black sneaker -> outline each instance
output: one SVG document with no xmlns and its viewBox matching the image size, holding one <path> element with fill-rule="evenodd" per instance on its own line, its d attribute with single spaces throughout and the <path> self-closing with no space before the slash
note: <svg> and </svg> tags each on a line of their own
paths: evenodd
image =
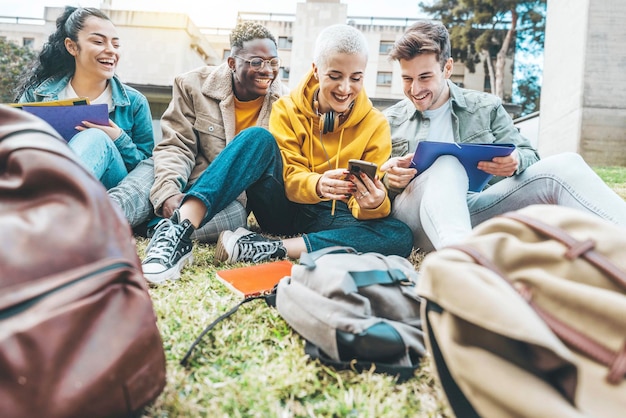
<svg viewBox="0 0 626 418">
<path fill-rule="evenodd" d="M 179 221 L 179 213 L 177 209 L 170 219 L 162 219 L 158 224 L 150 241 L 146 250 L 146 255 L 142 263 L 142 270 L 147 281 L 151 283 L 158 284 L 165 282 L 167 280 L 177 280 L 180 276 L 180 272 L 185 265 L 193 262 L 191 235 L 195 229 L 189 220 Z"/>
<path fill-rule="evenodd" d="M 233 263 L 241 261 L 254 262 L 258 262 L 273 258 L 282 258 L 286 257 L 286 250 L 280 240 L 275 240 L 269 239 L 243 228 L 238 228 L 235 232 L 229 231 L 224 231 L 220 234 L 215 251 L 215 259 L 222 262 L 229 263 Z"/>
</svg>

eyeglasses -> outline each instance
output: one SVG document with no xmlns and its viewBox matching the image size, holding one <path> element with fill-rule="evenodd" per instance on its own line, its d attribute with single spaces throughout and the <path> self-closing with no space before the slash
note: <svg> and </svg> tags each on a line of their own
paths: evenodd
<svg viewBox="0 0 626 418">
<path fill-rule="evenodd" d="M 254 71 L 261 71 L 265 64 L 268 64 L 271 69 L 275 70 L 279 69 L 281 62 L 280 58 L 273 58 L 269 60 L 264 60 L 261 58 L 254 58 L 250 60 L 236 55 L 234 57 L 241 59 L 249 64 Z"/>
</svg>

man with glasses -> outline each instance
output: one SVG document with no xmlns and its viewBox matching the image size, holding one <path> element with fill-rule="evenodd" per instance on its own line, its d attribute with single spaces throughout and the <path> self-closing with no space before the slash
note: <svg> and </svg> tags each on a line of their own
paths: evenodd
<svg viewBox="0 0 626 418">
<path fill-rule="evenodd" d="M 234 57 L 242 60 L 250 65 L 255 71 L 259 71 L 263 70 L 263 69 L 266 64 L 273 70 L 277 70 L 280 66 L 280 62 L 281 64 L 280 58 L 273 58 L 269 60 L 265 60 L 261 58 L 246 59 L 243 57 L 236 55 L 231 55 Z"/>
<path fill-rule="evenodd" d="M 254 152 L 252 145 L 258 140 L 259 132 L 268 132 L 257 127 L 267 128 L 272 105 L 280 96 L 288 93 L 288 89 L 280 82 L 278 74 L 280 60 L 277 56 L 277 45 L 274 36 L 262 25 L 250 22 L 242 22 L 231 32 L 231 56 L 220 66 L 205 66 L 177 76 L 173 85 L 172 99 L 161 119 L 163 138 L 155 147 L 153 155 L 154 169 L 147 163 L 144 168 L 144 176 L 138 175 L 118 187 L 109 195 L 119 202 L 129 219 L 135 218 L 132 224 L 137 224 L 146 212 L 162 217 L 156 227 L 143 264 L 146 280 L 157 284 L 168 279 L 178 279 L 182 266 L 192 262 L 191 239 L 214 243 L 222 231 L 247 226 L 248 211 L 256 211 L 261 203 L 244 192 L 229 198 L 226 193 L 219 193 L 223 200 L 212 202 L 219 207 L 201 228 L 196 229 L 178 215 L 186 211 L 180 206 L 186 194 L 195 189 L 199 193 L 205 193 L 204 188 L 229 189 L 238 178 L 245 177 L 248 167 L 241 161 L 260 158 Z M 203 173 L 210 179 L 209 186 L 197 184 Z"/>
</svg>

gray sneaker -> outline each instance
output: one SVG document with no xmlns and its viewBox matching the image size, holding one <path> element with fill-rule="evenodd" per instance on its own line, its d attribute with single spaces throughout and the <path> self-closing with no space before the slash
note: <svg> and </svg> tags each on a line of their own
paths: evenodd
<svg viewBox="0 0 626 418">
<path fill-rule="evenodd" d="M 244 228 L 239 228 L 235 231 L 224 231 L 220 234 L 215 251 L 215 259 L 221 262 L 232 263 L 243 261 L 250 262 L 258 262 L 273 258 L 282 258 L 286 257 L 286 250 L 280 240 L 275 240 L 263 237 L 262 235 L 252 232 Z"/>
<path fill-rule="evenodd" d="M 154 234 L 151 239 L 146 250 L 146 255 L 142 263 L 142 270 L 147 281 L 154 284 L 159 284 L 169 280 L 176 280 L 180 277 L 180 273 L 184 266 L 193 262 L 192 250 L 193 246 L 190 237 L 195 229 L 191 223 L 187 220 L 179 221 L 180 216 L 177 209 L 170 219 L 162 219 L 155 228 Z"/>
</svg>

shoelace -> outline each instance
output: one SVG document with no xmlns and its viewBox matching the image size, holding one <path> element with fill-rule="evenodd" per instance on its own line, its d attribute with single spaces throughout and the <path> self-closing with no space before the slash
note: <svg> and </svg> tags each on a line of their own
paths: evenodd
<svg viewBox="0 0 626 418">
<path fill-rule="evenodd" d="M 168 219 L 164 219 L 165 224 L 161 226 L 158 226 L 153 239 L 156 244 L 149 249 L 146 259 L 155 259 L 167 262 L 176 248 L 176 239 L 178 236 L 178 230 L 183 228 L 181 225 L 177 225 Z"/>
<path fill-rule="evenodd" d="M 244 242 L 246 241 L 238 243 L 240 252 L 239 260 L 243 261 L 247 261 L 258 262 L 264 260 L 269 257 L 275 253 L 279 246 L 279 242 L 257 241 L 259 242 Z"/>
</svg>

